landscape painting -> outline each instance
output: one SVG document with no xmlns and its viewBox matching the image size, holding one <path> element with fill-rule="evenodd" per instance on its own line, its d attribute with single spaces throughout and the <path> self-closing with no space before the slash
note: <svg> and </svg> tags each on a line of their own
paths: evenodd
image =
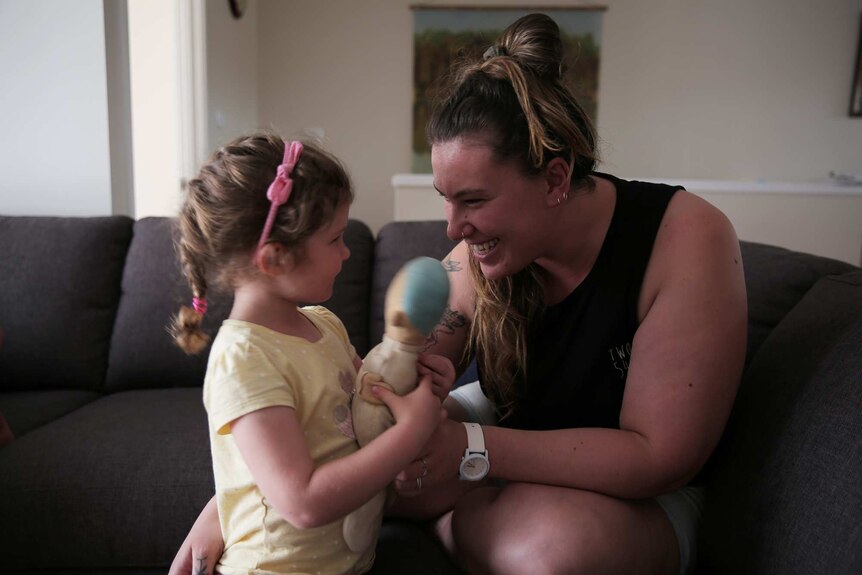
<svg viewBox="0 0 862 575">
<path fill-rule="evenodd" d="M 413 129 L 412 140 L 414 173 L 431 173 L 430 155 L 425 136 L 425 125 L 435 98 L 435 91 L 455 60 L 467 54 L 481 54 L 500 34 L 507 26 L 523 15 L 538 11 L 547 14 L 559 25 L 565 52 L 565 80 L 592 119 L 596 120 L 603 7 L 557 7 L 544 9 L 509 7 L 454 7 L 414 6 L 413 10 L 414 32 L 414 74 Z"/>
</svg>

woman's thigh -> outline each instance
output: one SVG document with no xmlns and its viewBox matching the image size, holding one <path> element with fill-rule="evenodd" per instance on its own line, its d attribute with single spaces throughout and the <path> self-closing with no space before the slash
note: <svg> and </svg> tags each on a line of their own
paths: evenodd
<svg viewBox="0 0 862 575">
<path fill-rule="evenodd" d="M 672 574 L 678 571 L 679 554 L 673 529 L 662 509 L 652 500 L 639 501 L 621 500 L 591 492 L 536 484 L 513 483 L 501 488 L 489 487 L 470 492 L 459 500 L 451 517 L 452 533 L 459 562 L 471 573 L 500 575 L 529 573 L 534 574 Z"/>
</svg>

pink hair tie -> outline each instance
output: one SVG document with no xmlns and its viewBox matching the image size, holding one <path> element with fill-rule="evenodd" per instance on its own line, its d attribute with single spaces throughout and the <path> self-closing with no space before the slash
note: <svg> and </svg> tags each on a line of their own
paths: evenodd
<svg viewBox="0 0 862 575">
<path fill-rule="evenodd" d="M 279 206 L 287 202 L 292 191 L 293 181 L 291 175 L 298 161 L 303 148 L 302 142 L 292 140 L 289 144 L 285 141 L 285 147 L 283 163 L 278 166 L 276 176 L 267 191 L 267 198 L 272 202 L 268 215 L 258 246 L 260 249 L 269 238 L 276 214 Z"/>
<path fill-rule="evenodd" d="M 202 316 L 206 313 L 208 305 L 207 299 L 203 298 L 193 297 L 192 301 L 192 305 L 195 312 L 196 312 Z"/>
</svg>

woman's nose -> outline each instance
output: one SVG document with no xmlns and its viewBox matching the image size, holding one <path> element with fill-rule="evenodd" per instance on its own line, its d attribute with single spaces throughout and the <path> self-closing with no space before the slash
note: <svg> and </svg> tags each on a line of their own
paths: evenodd
<svg viewBox="0 0 862 575">
<path fill-rule="evenodd" d="M 460 239 L 461 233 L 459 229 L 455 229 L 459 220 L 457 217 L 456 211 L 452 205 L 448 202 L 446 202 L 444 211 L 447 222 L 447 236 L 454 241 Z"/>
<path fill-rule="evenodd" d="M 463 220 L 456 223 L 450 220 L 447 224 L 447 236 L 454 241 L 459 241 L 468 237 L 476 230 L 471 224 Z"/>
<path fill-rule="evenodd" d="M 460 240 L 462 236 L 460 229 L 456 229 L 451 222 L 447 222 L 447 235 L 450 240 L 455 241 Z"/>
</svg>

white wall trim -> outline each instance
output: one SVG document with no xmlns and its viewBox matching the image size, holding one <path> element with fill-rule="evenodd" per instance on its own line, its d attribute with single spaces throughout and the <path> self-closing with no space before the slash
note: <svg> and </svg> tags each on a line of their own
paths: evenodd
<svg viewBox="0 0 862 575">
<path fill-rule="evenodd" d="M 684 186 L 688 191 L 701 197 L 721 210 L 733 224 L 740 239 L 785 247 L 789 249 L 821 255 L 858 265 L 862 264 L 862 186 L 838 185 L 833 183 L 741 181 L 703 180 L 650 180 L 644 180 Z M 444 201 L 433 188 L 433 177 L 429 174 L 398 174 L 392 177 L 395 221 L 439 220 L 444 218 Z"/>
</svg>

